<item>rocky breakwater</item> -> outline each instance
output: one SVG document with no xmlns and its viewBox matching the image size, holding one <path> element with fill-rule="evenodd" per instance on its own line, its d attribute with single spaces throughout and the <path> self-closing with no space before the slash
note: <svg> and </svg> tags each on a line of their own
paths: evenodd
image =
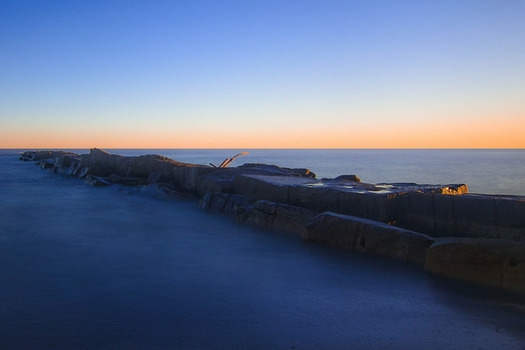
<svg viewBox="0 0 525 350">
<path fill-rule="evenodd" d="M 88 155 L 63 152 L 24 152 L 20 159 L 35 161 L 43 168 L 56 173 L 83 178 L 92 185 L 109 185 L 113 183 L 140 186 L 159 195 L 172 197 L 193 196 L 200 199 L 201 209 L 226 213 L 239 222 L 271 228 L 278 232 L 292 232 L 303 239 L 345 249 L 376 254 L 419 264 L 428 272 L 477 284 L 525 295 L 525 198 L 512 196 L 496 196 L 468 194 L 467 186 L 462 184 L 440 185 L 421 185 L 410 183 L 366 184 L 354 175 L 343 175 L 333 179 L 318 179 L 309 169 L 293 169 L 261 164 L 247 164 L 238 167 L 220 168 L 179 162 L 157 155 L 130 157 L 115 155 L 93 148 Z"/>
</svg>

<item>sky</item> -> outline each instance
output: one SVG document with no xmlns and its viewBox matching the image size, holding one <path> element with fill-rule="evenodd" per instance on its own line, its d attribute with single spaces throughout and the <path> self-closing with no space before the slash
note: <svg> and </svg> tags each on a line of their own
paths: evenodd
<svg viewBox="0 0 525 350">
<path fill-rule="evenodd" d="M 225 1 L 139 1 L 127 0 L 55 1 L 0 0 L 0 148 L 445 148 L 525 148 L 525 0 L 361 1 L 259 0 Z"/>
</svg>

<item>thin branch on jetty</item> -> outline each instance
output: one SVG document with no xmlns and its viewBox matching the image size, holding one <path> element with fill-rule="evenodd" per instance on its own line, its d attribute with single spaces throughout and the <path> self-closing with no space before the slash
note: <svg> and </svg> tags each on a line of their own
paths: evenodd
<svg viewBox="0 0 525 350">
<path fill-rule="evenodd" d="M 224 168 L 228 166 L 233 160 L 239 156 L 243 155 L 247 155 L 250 153 L 248 152 L 242 152 L 244 153 L 240 153 L 230 158 L 226 158 L 219 166 L 217 166 L 211 163 L 209 164 L 215 168 Z"/>
</svg>

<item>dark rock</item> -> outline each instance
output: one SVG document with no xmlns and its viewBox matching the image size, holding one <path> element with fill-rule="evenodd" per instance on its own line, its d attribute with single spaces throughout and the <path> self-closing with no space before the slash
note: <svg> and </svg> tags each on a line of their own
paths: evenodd
<svg viewBox="0 0 525 350">
<path fill-rule="evenodd" d="M 495 198 L 495 217 L 498 235 L 498 238 L 509 239 L 524 241 L 525 239 L 525 197 L 505 196 L 499 196 Z"/>
<path fill-rule="evenodd" d="M 218 212 L 224 212 L 224 208 L 229 198 L 229 194 L 224 194 L 216 192 L 209 192 L 200 200 L 199 205 L 200 209 L 213 211 Z"/>
<path fill-rule="evenodd" d="M 397 215 L 398 213 L 396 225 L 420 232 L 431 235 L 435 234 L 434 233 L 434 196 L 432 193 L 424 192 L 410 192 L 402 195 L 408 200 L 408 210 L 397 210 Z"/>
<path fill-rule="evenodd" d="M 361 180 L 357 175 L 341 175 L 335 178 L 334 179 L 334 180 L 339 181 L 359 182 L 360 184 Z"/>
<path fill-rule="evenodd" d="M 111 184 L 112 183 L 105 178 L 92 175 L 87 175 L 84 181 L 84 182 L 93 186 L 110 186 Z"/>
<path fill-rule="evenodd" d="M 85 178 L 90 172 L 90 167 L 88 166 L 83 166 L 85 167 L 80 167 L 77 173 L 78 174 L 77 176 L 81 178 Z"/>
<path fill-rule="evenodd" d="M 276 207 L 273 202 L 261 200 L 256 202 L 249 210 L 246 218 L 246 222 L 257 226 L 271 228 L 275 219 L 276 213 Z"/>
<path fill-rule="evenodd" d="M 237 172 L 235 168 L 218 168 L 206 173 L 202 175 L 199 182 L 197 186 L 198 193 L 202 195 L 210 192 L 229 193 L 233 193 L 234 182 L 234 178 Z"/>
<path fill-rule="evenodd" d="M 450 195 L 433 195 L 434 205 L 434 237 L 453 237 L 457 235 L 454 208 L 454 196 Z"/>
<path fill-rule="evenodd" d="M 123 177 L 117 174 L 112 174 L 107 178 L 113 183 L 131 186 L 144 186 L 148 184 L 149 182 L 143 178 L 137 177 L 133 177 L 127 176 Z"/>
<path fill-rule="evenodd" d="M 177 183 L 178 186 L 186 191 L 203 196 L 206 193 L 199 193 L 200 185 L 205 176 L 213 172 L 215 168 L 204 166 L 192 166 L 190 167 L 183 167 L 179 168 L 183 171 L 182 181 L 179 183 Z"/>
<path fill-rule="evenodd" d="M 244 222 L 262 227 L 272 228 L 281 231 L 291 232 L 301 236 L 305 230 L 306 225 L 317 213 L 307 209 L 280 203 L 276 203 L 264 200 L 258 201 L 253 204 L 249 197 L 236 194 L 210 192 L 204 196 L 199 205 L 201 209 L 225 213 L 234 216 L 238 222 Z"/>
<path fill-rule="evenodd" d="M 225 213 L 234 217 L 237 221 L 241 222 L 245 220 L 245 212 L 248 210 L 252 203 L 248 197 L 234 194 L 213 192 L 209 192 L 200 200 L 199 207 L 204 210 L 209 210 L 211 211 Z"/>
<path fill-rule="evenodd" d="M 155 181 L 164 181 L 169 182 L 173 181 L 174 168 L 184 166 L 194 166 L 189 164 L 177 162 L 166 157 L 158 155 L 143 155 L 145 156 L 131 157 L 128 162 L 127 176 L 143 178 L 148 179 L 151 174 L 155 174 Z"/>
<path fill-rule="evenodd" d="M 352 219 L 354 217 L 327 212 L 318 215 L 307 225 L 305 234 L 303 236 L 303 240 L 325 244 L 334 247 L 350 250 L 355 250 L 358 243 L 360 222 Z"/>
<path fill-rule="evenodd" d="M 69 152 L 59 151 L 26 151 L 21 154 L 19 159 L 25 161 L 39 161 L 45 159 L 53 159 L 60 156 L 78 156 L 78 154 Z"/>
<path fill-rule="evenodd" d="M 223 211 L 227 214 L 233 215 L 237 221 L 241 222 L 245 222 L 245 214 L 251 206 L 251 202 L 248 197 L 236 194 L 226 194 L 222 194 L 228 196 L 229 196 L 228 200 L 224 206 Z"/>
<path fill-rule="evenodd" d="M 339 212 L 338 191 L 335 189 L 330 187 L 320 186 L 316 183 L 307 183 L 303 184 L 299 184 L 295 186 L 288 186 L 288 201 L 283 200 L 282 202 L 312 210 L 317 212 L 328 211 L 332 211 Z"/>
<path fill-rule="evenodd" d="M 169 199 L 186 200 L 192 198 L 190 195 L 181 192 L 174 188 L 172 185 L 164 183 L 154 183 L 150 184 L 144 185 L 140 187 L 141 192 L 150 195 L 154 196 L 161 199 Z"/>
<path fill-rule="evenodd" d="M 257 202 L 246 212 L 246 222 L 263 227 L 268 227 L 276 230 L 294 233 L 299 236 L 302 236 L 305 232 L 307 223 L 318 214 L 317 212 L 303 208 L 286 204 L 262 200 Z"/>
<path fill-rule="evenodd" d="M 498 288 L 510 292 L 525 294 L 525 242 L 519 242 L 501 239 L 465 238 L 438 238 L 429 249 L 425 265 L 425 270 L 438 275 L 488 287 Z"/>
<path fill-rule="evenodd" d="M 303 238 L 308 241 L 313 241 L 345 249 L 365 252 L 388 257 L 419 264 L 424 264 L 428 247 L 433 243 L 434 239 L 426 235 L 375 221 L 357 217 L 325 212 L 315 217 L 307 227 L 306 232 Z"/>
<path fill-rule="evenodd" d="M 249 197 L 253 201 L 262 200 L 266 200 L 283 203 L 289 203 L 288 192 L 294 183 L 304 183 L 310 181 L 309 179 L 300 177 L 278 176 L 241 174 L 234 177 L 234 193 L 245 195 Z"/>
<path fill-rule="evenodd" d="M 73 156 L 65 155 L 63 156 L 59 156 L 54 159 L 54 165 L 56 173 L 62 174 L 68 176 L 74 176 L 78 172 L 80 164 L 80 158 L 77 156 Z"/>
<path fill-rule="evenodd" d="M 464 237 L 498 238 L 497 235 L 495 213 L 495 196 L 471 195 L 453 196 L 454 208 L 454 215 L 456 223 L 456 228 L 457 236 Z"/>
<path fill-rule="evenodd" d="M 312 178 L 314 179 L 317 175 L 308 169 L 302 168 L 296 168 L 296 169 L 281 167 L 274 165 L 248 163 L 236 168 L 239 169 L 239 173 L 246 174 L 270 175 L 277 176 L 291 176 Z"/>
<path fill-rule="evenodd" d="M 47 159 L 41 159 L 38 164 L 40 168 L 44 169 L 48 169 L 49 170 L 54 168 L 54 160 L 49 158 L 45 158 Z"/>
<path fill-rule="evenodd" d="M 367 218 L 370 212 L 367 198 L 369 194 L 358 193 L 347 191 L 340 191 L 337 193 L 338 205 L 338 210 L 330 210 L 338 212 L 342 214 L 361 217 Z"/>
</svg>

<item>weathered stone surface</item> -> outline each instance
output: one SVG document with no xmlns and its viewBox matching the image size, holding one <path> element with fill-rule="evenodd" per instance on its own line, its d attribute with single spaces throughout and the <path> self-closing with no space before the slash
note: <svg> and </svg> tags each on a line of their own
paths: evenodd
<svg viewBox="0 0 525 350">
<path fill-rule="evenodd" d="M 238 222 L 244 222 L 246 219 L 246 213 L 251 206 L 251 202 L 248 197 L 240 195 L 234 194 L 223 194 L 229 196 L 228 200 L 224 206 L 223 211 L 227 214 L 233 215 Z"/>
<path fill-rule="evenodd" d="M 98 186 L 96 187 L 103 186 L 110 186 L 111 184 L 111 182 L 107 181 L 109 180 L 105 178 L 92 175 L 87 175 L 84 180 L 84 182 L 93 186 Z"/>
<path fill-rule="evenodd" d="M 150 184 L 144 185 L 140 187 L 140 192 L 163 199 L 169 199 L 186 200 L 191 197 L 186 194 L 176 190 L 172 185 L 164 183 L 154 183 Z"/>
<path fill-rule="evenodd" d="M 236 173 L 236 168 L 217 168 L 201 176 L 198 183 L 197 190 L 200 195 L 203 196 L 207 193 L 211 192 L 226 193 L 233 193 L 234 185 L 234 180 Z"/>
<path fill-rule="evenodd" d="M 272 165 L 260 164 L 245 164 L 245 165 L 233 168 L 215 168 L 201 175 L 198 180 L 197 191 L 202 197 L 209 192 L 232 193 L 239 193 L 246 196 L 253 188 L 253 179 L 262 176 L 267 179 L 273 177 L 277 178 L 281 177 L 286 178 L 315 178 L 315 174 L 307 169 L 296 169 L 284 168 Z M 270 192 L 268 189 L 257 191 L 265 193 L 266 198 Z M 262 197 L 251 196 L 252 200 L 263 199 Z M 244 188 L 239 191 L 239 186 Z M 262 186 L 259 182 L 257 186 Z M 249 178 L 242 178 L 246 176 Z"/>
<path fill-rule="evenodd" d="M 434 241 L 432 237 L 422 234 L 379 222 L 357 217 L 325 212 L 315 217 L 311 223 L 307 225 L 307 229 L 303 239 L 310 241 L 314 241 L 351 250 L 360 251 L 393 258 L 414 263 L 423 264 L 425 261 L 427 249 Z"/>
<path fill-rule="evenodd" d="M 360 229 L 359 242 L 356 250 L 383 256 L 391 257 L 401 260 L 419 264 L 424 264 L 426 257 L 428 247 L 433 243 L 434 238 L 420 233 L 372 221 L 368 222 L 364 221 Z"/>
<path fill-rule="evenodd" d="M 81 168 L 88 169 L 82 172 L 86 175 L 91 175 L 105 177 L 109 176 L 111 174 L 117 174 L 121 176 L 126 176 L 126 169 L 123 169 L 122 164 L 130 158 L 118 155 L 110 154 L 104 151 L 94 148 L 96 149 L 91 149 L 89 154 L 84 154 L 80 156 L 81 161 L 80 166 Z"/>
<path fill-rule="evenodd" d="M 410 192 L 402 195 L 406 197 L 408 208 L 405 210 L 397 210 L 397 225 L 419 232 L 431 235 L 434 235 L 434 218 L 435 214 L 434 207 L 434 196 L 432 193 L 418 192 Z"/>
<path fill-rule="evenodd" d="M 442 194 L 455 195 L 468 194 L 468 189 L 467 185 L 463 184 L 432 185 L 428 184 L 404 183 L 380 183 L 375 185 L 378 189 L 382 189 L 386 191 L 401 193 L 414 192 L 419 192 L 433 194 Z"/>
<path fill-rule="evenodd" d="M 336 181 L 347 182 L 345 181 L 354 182 L 361 182 L 361 179 L 356 175 L 341 175 L 333 179 Z"/>
<path fill-rule="evenodd" d="M 38 164 L 40 168 L 44 169 L 48 169 L 49 170 L 54 168 L 54 161 L 51 159 L 47 158 L 45 159 L 41 159 Z"/>
<path fill-rule="evenodd" d="M 80 156 L 63 155 L 57 157 L 53 159 L 54 171 L 59 174 L 62 174 L 66 176 L 75 176 L 79 169 L 80 163 Z"/>
<path fill-rule="evenodd" d="M 69 152 L 59 151 L 26 151 L 21 154 L 19 159 L 25 161 L 39 161 L 45 159 L 53 159 L 60 156 L 78 156 L 78 154 Z"/>
<path fill-rule="evenodd" d="M 372 219 L 370 220 L 380 221 L 385 223 L 389 223 L 396 220 L 398 218 L 393 215 L 397 206 L 398 193 L 372 193 L 372 195 L 366 197 L 366 204 L 368 209 L 368 213 L 367 218 Z"/>
<path fill-rule="evenodd" d="M 213 192 L 209 192 L 200 200 L 199 206 L 201 209 L 224 213 L 233 216 L 237 221 L 242 222 L 246 220 L 245 213 L 248 210 L 252 203 L 248 197 L 234 194 Z"/>
<path fill-rule="evenodd" d="M 515 241 L 510 241 L 513 242 L 509 246 L 505 248 L 501 255 L 502 269 L 502 276 L 501 289 L 507 291 L 525 295 L 525 242 L 516 243 Z"/>
<path fill-rule="evenodd" d="M 329 187 L 319 186 L 315 183 L 306 183 L 304 184 L 299 184 L 288 187 L 288 192 L 287 201 L 281 201 L 289 204 L 302 207 L 319 212 L 326 211 L 333 211 L 337 212 L 339 210 L 338 191 Z"/>
<path fill-rule="evenodd" d="M 275 165 L 261 164 L 248 163 L 238 167 L 239 173 L 246 174 L 266 175 L 271 176 L 284 176 L 303 177 L 315 179 L 317 175 L 310 170 L 305 168 L 290 168 L 280 167 Z"/>
<path fill-rule="evenodd" d="M 146 185 L 151 182 L 143 178 L 138 177 L 120 176 L 117 174 L 111 174 L 107 179 L 113 183 L 131 186 L 142 186 Z"/>
<path fill-rule="evenodd" d="M 277 203 L 263 200 L 257 202 L 246 212 L 246 222 L 265 227 L 269 227 L 278 230 L 294 233 L 301 237 L 305 232 L 307 223 L 315 217 L 318 213 L 314 211 L 299 207 L 281 203 Z"/>
<path fill-rule="evenodd" d="M 359 240 L 359 229 L 362 223 L 358 220 L 353 220 L 355 217 L 332 213 L 330 212 L 326 212 L 318 215 L 307 225 L 305 234 L 303 236 L 303 240 L 325 244 L 334 247 L 350 250 L 355 250 Z"/>
<path fill-rule="evenodd" d="M 274 222 L 276 215 L 276 207 L 273 202 L 270 202 L 265 200 L 261 200 L 256 202 L 253 206 L 249 208 L 246 217 L 246 222 L 257 226 L 270 228 L 273 227 Z"/>
<path fill-rule="evenodd" d="M 201 209 L 225 213 L 234 216 L 237 222 L 244 222 L 258 226 L 295 233 L 300 236 L 304 233 L 306 224 L 318 213 L 310 210 L 281 203 L 276 203 L 264 200 L 258 201 L 253 204 L 249 197 L 236 194 L 210 192 L 204 196 L 200 203 Z"/>
<path fill-rule="evenodd" d="M 219 212 L 223 212 L 224 207 L 229 197 L 221 193 L 215 192 L 208 192 L 199 202 L 199 208 L 203 210 L 209 210 Z"/>
<path fill-rule="evenodd" d="M 433 195 L 434 203 L 434 237 L 452 237 L 457 235 L 456 228 L 454 209 L 454 196 L 450 195 L 438 195 Z"/>
<path fill-rule="evenodd" d="M 495 202 L 495 213 L 497 226 L 498 238 L 508 239 L 512 239 L 521 241 L 525 241 L 525 197 L 497 196 Z"/>
<path fill-rule="evenodd" d="M 473 237 L 498 238 L 497 235 L 495 215 L 495 199 L 493 196 L 471 195 L 463 195 L 459 196 L 454 196 L 454 214 L 456 225 L 456 231 L 458 236 L 463 237 Z"/>
<path fill-rule="evenodd" d="M 367 218 L 369 217 L 370 207 L 368 201 L 369 194 L 350 192 L 352 191 L 337 191 L 338 203 L 339 205 L 337 210 L 328 210 L 338 212 L 342 214 Z"/>
<path fill-rule="evenodd" d="M 288 193 L 290 186 L 288 182 L 289 178 L 284 176 L 254 175 L 246 174 L 241 174 L 234 177 L 234 193 L 248 196 L 252 201 L 265 200 L 284 203 L 288 203 Z M 304 182 L 306 180 L 298 177 L 292 180 Z"/>
<path fill-rule="evenodd" d="M 194 166 L 188 164 L 177 162 L 166 157 L 155 155 L 143 155 L 145 156 L 131 157 L 128 162 L 127 176 L 145 178 L 149 178 L 151 174 L 156 174 L 156 181 L 164 181 L 171 182 L 173 179 L 173 170 L 175 167 L 186 166 Z"/>
<path fill-rule="evenodd" d="M 214 171 L 213 167 L 201 166 L 192 166 L 190 167 L 182 167 L 184 173 L 183 178 L 183 182 L 178 185 L 183 189 L 191 193 L 198 194 L 202 196 L 206 193 L 199 193 L 200 184 L 204 176 Z"/>
<path fill-rule="evenodd" d="M 484 286 L 497 288 L 511 292 L 525 294 L 525 242 L 518 242 L 510 240 L 475 238 L 438 238 L 429 249 L 425 265 L 425 270 L 435 274 Z"/>
</svg>

